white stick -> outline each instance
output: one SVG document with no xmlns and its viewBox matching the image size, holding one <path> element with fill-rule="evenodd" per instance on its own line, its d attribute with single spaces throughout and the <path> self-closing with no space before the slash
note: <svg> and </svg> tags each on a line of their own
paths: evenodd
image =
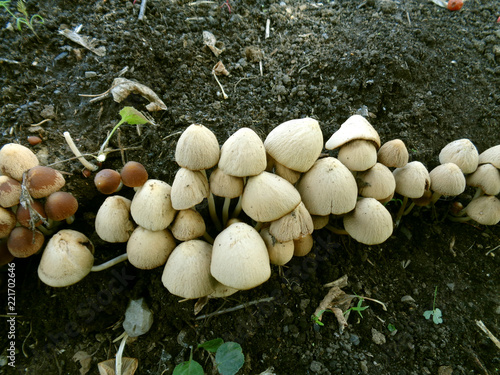
<svg viewBox="0 0 500 375">
<path fill-rule="evenodd" d="M 125 333 L 123 337 L 116 355 L 115 368 L 115 374 L 118 375 L 122 375 L 122 360 L 124 348 L 128 337 L 128 333 Z"/>
<path fill-rule="evenodd" d="M 100 265 L 93 266 L 91 269 L 91 272 L 98 272 L 108 268 L 128 259 L 128 255 L 129 254 L 125 253 L 112 259 Z"/>
<path fill-rule="evenodd" d="M 213 74 L 222 92 L 224 99 L 228 99 L 228 95 L 225 92 L 215 73 L 214 71 Z"/>
<path fill-rule="evenodd" d="M 69 132 L 65 131 L 63 134 L 67 143 L 71 150 L 78 159 L 82 165 L 86 168 L 91 171 L 96 171 L 99 167 L 87 161 L 82 155 L 75 144 Z"/>
<path fill-rule="evenodd" d="M 270 19 L 267 19 L 266 23 L 265 34 L 265 39 L 269 38 L 270 36 Z"/>
<path fill-rule="evenodd" d="M 143 20 L 146 8 L 146 6 L 147 0 L 142 0 L 140 8 L 139 17 L 138 15 L 138 20 Z"/>
</svg>

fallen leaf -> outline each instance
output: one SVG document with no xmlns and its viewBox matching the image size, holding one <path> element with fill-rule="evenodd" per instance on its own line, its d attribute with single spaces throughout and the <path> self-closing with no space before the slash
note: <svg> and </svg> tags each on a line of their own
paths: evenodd
<svg viewBox="0 0 500 375">
<path fill-rule="evenodd" d="M 80 370 L 80 375 L 84 375 L 88 373 L 90 370 L 91 366 L 92 356 L 87 353 L 83 351 L 80 351 L 76 352 L 72 359 L 76 362 L 76 361 L 80 362 L 81 367 Z"/>
</svg>

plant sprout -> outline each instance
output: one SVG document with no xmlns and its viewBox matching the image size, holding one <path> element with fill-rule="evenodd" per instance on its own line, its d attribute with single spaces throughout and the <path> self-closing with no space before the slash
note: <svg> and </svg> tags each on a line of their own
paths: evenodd
<svg viewBox="0 0 500 375">
<path fill-rule="evenodd" d="M 22 31 L 22 24 L 26 25 L 36 36 L 38 36 L 34 29 L 34 22 L 44 23 L 44 19 L 40 15 L 36 14 L 30 17 L 27 11 L 26 6 L 23 0 L 19 0 L 17 3 L 17 8 L 18 12 L 22 14 L 22 16 L 17 16 L 10 11 L 9 6 L 11 0 L 2 0 L 0 3 L 0 7 L 3 7 L 7 13 L 9 13 L 16 21 L 16 26 L 19 31 Z"/>
<path fill-rule="evenodd" d="M 437 296 L 437 285 L 435 288 L 434 295 L 433 306 L 432 310 L 428 310 L 423 313 L 423 314 L 426 319 L 430 319 L 431 315 L 433 318 L 432 317 L 434 324 L 441 324 L 443 321 L 442 317 L 442 313 L 440 309 L 435 307 L 436 300 Z"/>
</svg>

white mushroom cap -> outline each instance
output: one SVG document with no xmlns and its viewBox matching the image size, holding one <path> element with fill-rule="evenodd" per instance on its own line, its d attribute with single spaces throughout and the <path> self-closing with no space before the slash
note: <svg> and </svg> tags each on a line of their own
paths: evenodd
<svg viewBox="0 0 500 375">
<path fill-rule="evenodd" d="M 267 163 L 266 152 L 262 141 L 255 131 L 249 128 L 241 128 L 228 138 L 222 146 L 218 167 L 226 174 L 238 177 L 254 176 L 257 175 L 266 169 Z"/>
<path fill-rule="evenodd" d="M 323 134 L 317 120 L 310 118 L 305 118 L 301 119 L 296 119 L 287 121 L 274 128 L 268 135 L 264 143 L 267 153 L 273 157 L 276 161 L 288 168 L 300 172 L 305 172 L 310 169 L 321 153 L 323 146 Z"/>
<path fill-rule="evenodd" d="M 301 238 L 294 240 L 294 256 L 298 256 L 301 257 L 307 255 L 311 251 L 314 244 L 313 236 L 310 234 Z"/>
<path fill-rule="evenodd" d="M 356 177 L 359 189 L 359 194 L 364 197 L 371 197 L 380 201 L 384 200 L 395 192 L 396 182 L 393 173 L 383 164 L 377 162 L 374 166 L 366 171 L 359 172 Z"/>
<path fill-rule="evenodd" d="M 208 180 L 205 173 L 201 171 L 194 171 L 184 168 L 180 168 L 177 172 L 172 185 L 171 192 L 171 197 L 172 207 L 177 210 L 182 210 L 190 208 L 200 203 L 209 196 L 210 190 Z"/>
<path fill-rule="evenodd" d="M 175 240 L 170 231 L 166 229 L 157 231 L 151 231 L 142 227 L 138 226 L 133 232 L 128 240 L 126 250 L 127 248 L 128 261 L 136 268 L 148 270 L 164 265 L 170 254 L 176 246 Z"/>
<path fill-rule="evenodd" d="M 391 214 L 380 202 L 373 198 L 360 198 L 357 203 L 355 209 L 349 213 L 345 215 L 343 221 L 345 230 L 358 242 L 368 245 L 373 245 L 382 243 L 390 237 L 393 231 L 393 223 Z"/>
<path fill-rule="evenodd" d="M 308 211 L 313 215 L 325 216 L 330 214 L 341 215 L 350 211 L 355 208 L 358 190 L 355 179 L 350 171 L 339 161 L 332 157 L 327 157 L 318 160 L 310 170 L 304 174 L 297 184 L 297 188 Z"/>
<path fill-rule="evenodd" d="M 322 215 L 311 215 L 312 221 L 313 219 L 314 230 L 319 230 L 323 228 L 329 223 L 330 215 L 320 216 Z"/>
<path fill-rule="evenodd" d="M 491 164 L 483 164 L 478 167 L 476 171 L 466 177 L 466 183 L 470 186 L 479 187 L 483 190 L 486 195 L 496 195 L 500 193 L 500 171 Z"/>
<path fill-rule="evenodd" d="M 33 167 L 39 165 L 38 157 L 28 148 L 19 144 L 9 143 L 3 146 L 0 150 L 0 172 L 4 175 L 11 177 L 18 181 L 22 181 L 23 173 Z"/>
<path fill-rule="evenodd" d="M 479 154 L 474 144 L 468 139 L 459 139 L 447 144 L 441 151 L 439 155 L 439 160 L 441 164 L 450 163 L 450 162 L 456 164 L 461 169 L 464 174 L 468 174 L 474 172 L 477 168 L 479 160 Z"/>
<path fill-rule="evenodd" d="M 383 144 L 378 151 L 377 155 L 379 163 L 383 164 L 388 167 L 392 167 L 399 168 L 404 167 L 408 162 L 409 158 L 409 154 L 405 144 L 402 140 L 398 139 L 393 139 Z"/>
<path fill-rule="evenodd" d="M 434 168 L 429 174 L 431 181 L 431 190 L 444 196 L 456 196 L 464 192 L 466 185 L 466 180 L 464 175 L 460 168 L 455 163 L 445 163 Z"/>
<path fill-rule="evenodd" d="M 485 225 L 497 225 L 500 221 L 500 200 L 494 196 L 485 195 L 474 199 L 469 203 L 465 209 L 468 216 L 480 224 Z"/>
<path fill-rule="evenodd" d="M 176 161 L 181 167 L 193 170 L 200 170 L 212 168 L 214 166 L 218 163 L 220 154 L 219 144 L 217 138 L 211 130 L 200 124 L 192 124 L 181 135 L 177 143 L 175 154 Z"/>
<path fill-rule="evenodd" d="M 298 206 L 301 200 L 299 192 L 286 180 L 274 174 L 267 172 L 262 172 L 261 174 L 248 178 L 242 197 L 242 209 L 249 217 L 256 221 L 265 222 L 276 220 L 286 215 Z"/>
<path fill-rule="evenodd" d="M 142 186 L 138 188 L 132 200 L 131 207 L 131 213 L 132 217 L 137 224 L 145 228 L 153 231 L 165 229 L 170 225 L 174 218 L 177 211 L 172 207 L 171 194 L 171 186 L 167 183 L 160 180 L 150 179 Z"/>
<path fill-rule="evenodd" d="M 252 227 L 247 224 L 240 222 L 231 225 L 225 229 L 215 238 L 213 247 L 211 267 L 210 267 L 212 275 L 220 282 L 225 285 L 240 290 L 245 290 L 256 287 L 268 280 L 271 274 L 270 262 L 267 247 L 257 231 Z"/>
<path fill-rule="evenodd" d="M 83 279 L 90 271 L 93 265 L 94 259 L 93 253 L 94 247 L 88 238 L 83 234 L 77 231 L 66 229 L 58 232 L 48 242 L 42 256 L 38 269 L 38 275 L 41 281 L 50 286 L 55 287 L 62 287 L 71 285 Z"/>
<path fill-rule="evenodd" d="M 269 257 L 271 264 L 280 265 L 280 266 L 284 265 L 289 262 L 292 258 L 294 254 L 294 241 L 292 240 L 281 242 L 269 233 L 269 228 L 264 228 L 259 232 L 266 245 L 268 251 Z"/>
<path fill-rule="evenodd" d="M 401 195 L 410 198 L 419 198 L 423 196 L 426 190 L 429 190 L 431 182 L 427 168 L 419 161 L 413 161 L 400 168 L 396 168 L 393 172 L 396 184 L 396 192 Z"/>
<path fill-rule="evenodd" d="M 339 147 L 355 139 L 361 139 L 374 142 L 377 148 L 379 148 L 381 144 L 380 138 L 377 132 L 369 122 L 361 115 L 353 115 L 346 120 L 341 126 L 330 138 L 326 143 L 325 148 L 331 150 Z"/>
<path fill-rule="evenodd" d="M 210 175 L 209 184 L 211 192 L 215 195 L 221 197 L 230 198 L 234 198 L 239 197 L 243 193 L 244 183 L 243 178 L 239 177 L 231 176 L 223 172 L 220 168 L 216 168 Z"/>
<path fill-rule="evenodd" d="M 206 230 L 206 226 L 203 218 L 200 213 L 193 209 L 188 209 L 179 211 L 176 217 L 171 226 L 171 230 L 172 234 L 177 240 L 181 241 L 185 241 L 194 239 L 203 236 Z"/>
<path fill-rule="evenodd" d="M 232 295 L 239 291 L 238 289 L 232 288 L 225 285 L 217 281 L 216 282 L 215 289 L 212 293 L 207 296 L 210 298 L 224 298 Z"/>
<path fill-rule="evenodd" d="M 279 176 L 285 179 L 293 185 L 299 180 L 301 176 L 301 172 L 296 171 L 291 169 L 276 161 L 274 161 L 274 172 Z"/>
<path fill-rule="evenodd" d="M 212 245 L 200 240 L 190 240 L 179 244 L 170 255 L 165 266 L 162 277 L 163 285 L 173 294 L 180 297 L 190 299 L 203 297 L 212 293 L 215 289 L 216 281 L 210 273 L 210 265 L 212 254 Z"/>
<path fill-rule="evenodd" d="M 484 164 L 489 163 L 493 165 L 498 169 L 500 169 L 500 144 L 489 148 L 483 152 L 479 155 L 479 164 Z"/>
<path fill-rule="evenodd" d="M 293 211 L 279 219 L 271 222 L 269 230 L 271 235 L 281 242 L 291 241 L 312 233 L 314 229 L 314 225 L 310 214 L 304 204 L 301 202 Z"/>
<path fill-rule="evenodd" d="M 130 213 L 131 201 L 124 197 L 116 195 L 107 197 L 97 212 L 95 220 L 95 231 L 102 240 L 113 243 L 120 243 L 128 241 L 130 235 L 133 231 L 135 226 L 133 222 L 130 218 Z"/>
<path fill-rule="evenodd" d="M 374 142 L 363 140 L 353 140 L 341 146 L 339 150 L 337 158 L 341 162 L 351 171 L 364 171 L 374 166 L 377 161 L 377 152 Z"/>
</svg>

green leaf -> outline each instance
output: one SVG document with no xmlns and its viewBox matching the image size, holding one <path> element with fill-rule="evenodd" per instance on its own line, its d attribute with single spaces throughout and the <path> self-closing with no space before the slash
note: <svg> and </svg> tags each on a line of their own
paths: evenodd
<svg viewBox="0 0 500 375">
<path fill-rule="evenodd" d="M 198 345 L 198 348 L 202 348 L 208 351 L 208 352 L 215 353 L 218 349 L 224 342 L 221 338 L 215 338 L 217 339 L 210 340 Z"/>
<path fill-rule="evenodd" d="M 423 315 L 427 320 L 431 318 L 430 317 L 433 315 L 433 311 L 432 310 L 428 310 L 424 312 Z"/>
<path fill-rule="evenodd" d="M 202 366 L 197 362 L 193 360 L 188 360 L 190 361 L 183 362 L 176 366 L 173 372 L 173 375 L 204 375 L 204 372 Z"/>
<path fill-rule="evenodd" d="M 148 123 L 149 122 L 144 115 L 133 107 L 124 107 L 119 113 L 122 118 L 122 122 L 126 122 L 131 125 L 144 124 Z"/>
<path fill-rule="evenodd" d="M 435 324 L 439 324 L 443 323 L 442 314 L 441 310 L 438 308 L 437 307 L 434 311 L 433 317 L 433 321 Z"/>
<path fill-rule="evenodd" d="M 394 325 L 391 323 L 389 323 L 387 327 L 387 328 L 390 332 L 394 332 L 396 329 L 395 325 Z"/>
<path fill-rule="evenodd" d="M 244 363 L 244 357 L 241 346 L 237 343 L 233 342 L 228 342 L 221 345 L 217 351 L 215 359 L 218 370 L 221 375 L 233 375 L 237 373 Z"/>
</svg>

